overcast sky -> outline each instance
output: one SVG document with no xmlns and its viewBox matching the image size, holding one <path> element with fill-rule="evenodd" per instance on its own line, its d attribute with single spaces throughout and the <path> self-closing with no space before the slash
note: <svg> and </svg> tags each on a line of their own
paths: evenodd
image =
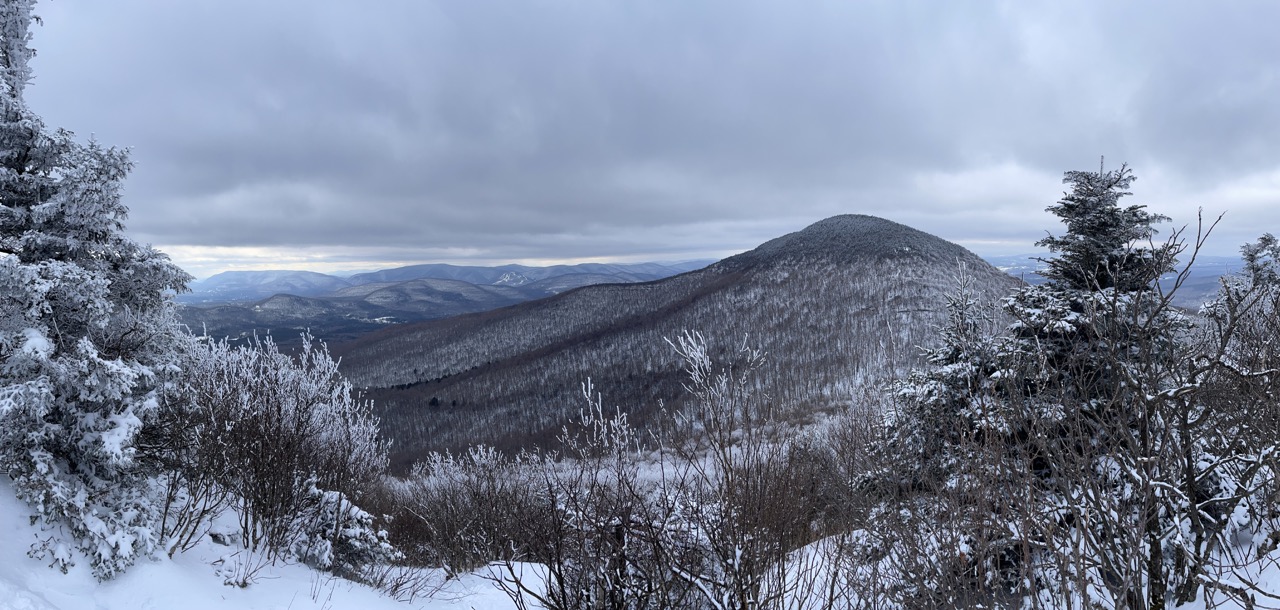
<svg viewBox="0 0 1280 610">
<path fill-rule="evenodd" d="M 45 0 L 36 7 L 45 23 L 34 30 L 35 83 L 27 89 L 28 105 L 50 125 L 132 149 L 136 167 L 126 186 L 130 234 L 163 250 L 199 278 L 229 268 L 367 269 L 420 262 L 489 263 L 720 258 L 837 213 L 866 213 L 909 224 L 987 255 L 1034 251 L 1033 241 L 1060 227 L 1043 209 L 1062 196 L 1061 172 L 1129 162 L 1137 175 L 1132 202 L 1194 227 L 1197 210 L 1227 214 L 1210 244 L 1211 253 L 1227 255 L 1262 232 L 1280 229 L 1280 2 L 905 2 L 701 0 L 417 0 L 365 2 L 317 0 Z"/>
</svg>

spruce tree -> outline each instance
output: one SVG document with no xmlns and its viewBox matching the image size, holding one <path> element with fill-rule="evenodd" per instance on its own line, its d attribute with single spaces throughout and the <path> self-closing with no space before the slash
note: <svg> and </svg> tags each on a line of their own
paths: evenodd
<svg viewBox="0 0 1280 610">
<path fill-rule="evenodd" d="M 1163 273 L 1173 270 L 1173 244 L 1149 245 L 1155 233 L 1154 224 L 1170 220 L 1166 216 L 1148 213 L 1143 206 L 1120 207 L 1119 199 L 1133 194 L 1127 190 L 1136 178 L 1126 164 L 1115 170 L 1107 170 L 1102 165 L 1097 172 L 1067 171 L 1063 180 L 1073 188 L 1056 204 L 1047 208 L 1066 225 L 1067 232 L 1060 236 L 1049 236 L 1037 242 L 1038 246 L 1046 247 L 1057 256 L 1044 260 L 1048 267 L 1043 273 L 1054 287 L 1064 290 L 1091 291 L 1114 289 L 1130 292 L 1146 288 Z"/>
<path fill-rule="evenodd" d="M 1264 514 L 1275 508 L 1264 496 L 1276 480 L 1275 439 L 1247 432 L 1256 422 L 1274 420 L 1275 401 L 1238 398 L 1270 395 L 1271 365 L 1247 363 L 1238 347 L 1241 329 L 1274 324 L 1259 305 L 1278 282 L 1249 266 L 1254 279 L 1238 288 L 1228 281 L 1219 300 L 1198 321 L 1172 306 L 1172 294 L 1158 284 L 1187 246 L 1176 230 L 1165 242 L 1154 242 L 1155 224 L 1166 219 L 1139 206 L 1120 207 L 1134 178 L 1126 166 L 1116 170 L 1065 173 L 1070 189 L 1049 211 L 1061 218 L 1066 232 L 1040 241 L 1056 255 L 1047 259 L 1046 284 L 1023 287 L 1000 304 L 1009 323 L 1003 332 L 986 335 L 973 332 L 982 310 L 961 291 L 951 302 L 951 325 L 940 334 L 947 342 L 930 354 L 930 369 L 916 373 L 899 387 L 900 407 L 890 439 L 880 450 L 898 461 L 877 479 L 910 500 L 932 506 L 928 514 L 942 521 L 999 506 L 998 518 L 969 533 L 965 546 L 985 539 L 986 556 L 971 550 L 968 570 L 989 575 L 988 580 L 1049 606 L 1081 598 L 1110 607 L 1163 608 L 1171 599 L 1190 600 L 1216 569 L 1226 583 L 1252 568 L 1219 563 L 1233 527 L 1229 514 Z M 925 588 L 972 587 L 972 580 L 925 584 Z M 1265 239 L 1245 251 L 1274 254 L 1273 242 Z M 1265 528 L 1261 522 L 1245 520 L 1251 528 Z"/>
<path fill-rule="evenodd" d="M 31 505 L 46 532 L 31 552 L 64 569 L 74 561 L 69 548 L 76 547 L 89 557 L 96 576 L 107 579 L 156 546 L 156 512 L 150 489 L 149 465 L 138 454 L 139 433 L 156 414 L 162 378 L 174 363 L 179 329 L 172 316 L 171 293 L 184 287 L 189 277 L 156 250 L 136 244 L 122 233 L 127 209 L 121 202 L 122 182 L 132 166 L 125 151 L 77 141 L 65 130 L 49 131 L 23 100 L 31 77 L 33 0 L 0 2 L 0 467 L 10 477 L 17 494 Z"/>
</svg>

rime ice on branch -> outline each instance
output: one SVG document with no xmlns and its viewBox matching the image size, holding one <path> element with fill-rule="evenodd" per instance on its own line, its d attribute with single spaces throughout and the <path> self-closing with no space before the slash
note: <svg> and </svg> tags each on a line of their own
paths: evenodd
<svg viewBox="0 0 1280 610">
<path fill-rule="evenodd" d="M 155 547 L 156 513 L 139 448 L 139 433 L 157 409 L 157 392 L 164 374 L 173 362 L 177 332 L 168 295 L 184 287 L 189 277 L 157 250 L 131 242 L 122 232 L 127 211 L 121 200 L 121 183 L 132 166 L 125 151 L 77 141 L 65 130 L 50 130 L 27 107 L 22 94 L 31 79 L 30 25 L 36 21 L 31 0 L 0 5 L 0 466 L 12 479 L 17 493 L 32 506 L 47 531 L 31 552 L 64 569 L 73 561 L 62 532 L 88 557 L 100 579 L 110 577 Z"/>
</svg>

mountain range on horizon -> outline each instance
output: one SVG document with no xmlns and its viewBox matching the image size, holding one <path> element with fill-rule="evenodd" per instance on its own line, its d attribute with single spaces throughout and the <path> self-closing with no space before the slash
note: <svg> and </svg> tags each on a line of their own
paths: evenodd
<svg viewBox="0 0 1280 610">
<path fill-rule="evenodd" d="M 180 316 L 186 325 L 215 337 L 243 338 L 252 335 L 271 335 L 281 343 L 295 342 L 304 330 L 328 342 L 347 340 L 390 324 L 399 324 L 487 310 L 554 295 L 586 285 L 653 281 L 705 266 L 712 261 L 688 261 L 675 263 L 590 263 L 541 267 L 514 265 L 487 267 L 440 264 L 415 265 L 357 274 L 345 278 L 309 271 L 229 271 L 190 284 L 191 292 L 178 296 Z"/>
<path fill-rule="evenodd" d="M 191 283 L 189 292 L 177 296 L 182 320 L 190 327 L 213 336 L 239 340 L 251 335 L 270 336 L 284 344 L 294 343 L 304 330 L 330 343 L 347 341 L 392 324 L 402 324 L 489 310 L 554 295 L 587 285 L 652 281 L 707 267 L 716 261 L 700 260 L 662 263 L 590 263 L 539 267 L 526 265 L 474 266 L 446 264 L 421 264 L 355 273 L 345 276 L 300 270 L 266 270 L 228 271 Z M 1175 298 L 1176 305 L 1193 309 L 1217 292 L 1220 277 L 1239 270 L 1243 264 L 1239 257 L 1201 256 Z M 1037 273 L 1047 252 L 983 257 L 988 263 L 1013 276 L 1034 285 L 1044 279 Z"/>
<path fill-rule="evenodd" d="M 716 261 L 708 259 L 669 262 L 615 263 L 584 263 L 568 265 L 534 266 L 511 264 L 492 266 L 459 265 L 443 263 L 417 264 L 341 275 L 302 270 L 229 270 L 189 283 L 189 292 L 177 295 L 177 302 L 189 305 L 221 304 L 256 301 L 280 294 L 305 297 L 334 295 L 344 289 L 372 284 L 381 285 L 421 279 L 457 280 L 479 285 L 523 286 L 552 278 L 570 276 L 614 278 L 618 281 L 647 281 L 706 266 Z M 580 283 L 566 280 L 565 285 Z"/>
</svg>

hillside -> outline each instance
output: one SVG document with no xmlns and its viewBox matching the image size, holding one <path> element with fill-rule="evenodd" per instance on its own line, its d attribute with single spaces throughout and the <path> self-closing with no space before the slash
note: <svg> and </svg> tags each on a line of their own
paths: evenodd
<svg viewBox="0 0 1280 610">
<path fill-rule="evenodd" d="M 655 282 L 584 287 L 550 298 L 483 313 L 387 329 L 336 348 L 346 374 L 376 402 L 401 463 L 428 449 L 458 448 L 480 442 L 516 447 L 546 441 L 580 405 L 580 384 L 591 377 L 597 390 L 643 425 L 660 405 L 680 397 L 680 377 L 674 352 L 664 341 L 686 330 L 699 331 L 725 356 L 744 343 L 765 349 L 770 357 L 759 382 L 778 401 L 820 409 L 840 402 L 872 380 L 917 362 L 919 346 L 931 343 L 947 291 L 954 289 L 959 266 L 964 266 L 983 295 L 994 300 L 1020 283 L 961 247 L 897 223 L 868 216 L 848 215 L 830 218 L 703 269 Z"/>
</svg>

